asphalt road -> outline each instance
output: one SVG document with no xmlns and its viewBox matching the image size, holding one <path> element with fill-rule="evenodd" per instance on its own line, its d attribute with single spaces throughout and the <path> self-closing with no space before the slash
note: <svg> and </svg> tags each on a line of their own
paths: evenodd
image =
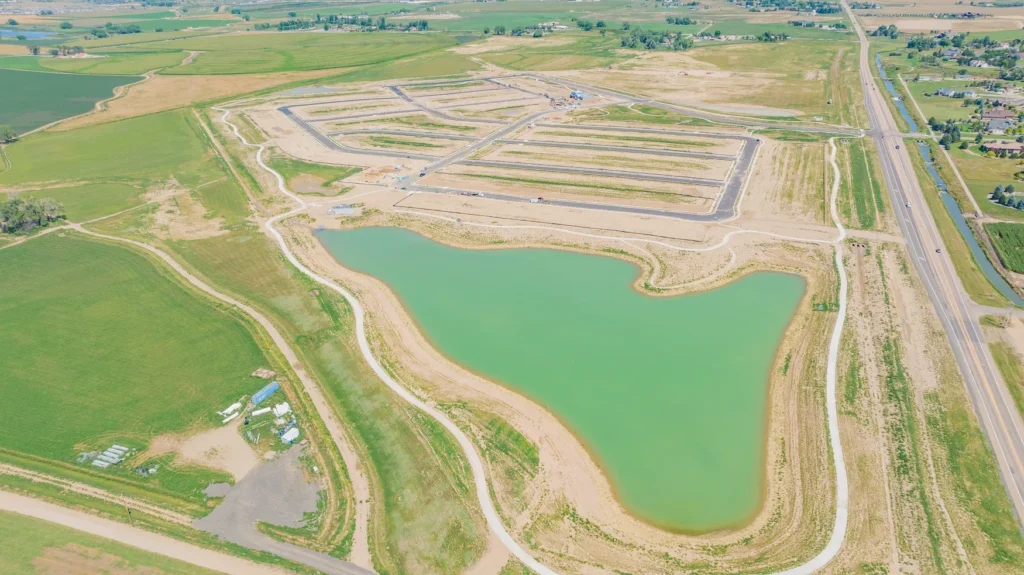
<svg viewBox="0 0 1024 575">
<path fill-rule="evenodd" d="M 994 451 L 1000 474 L 1019 523 L 1024 514 L 1024 423 L 989 353 L 985 339 L 973 312 L 974 306 L 962 286 L 946 250 L 938 251 L 944 247 L 926 203 L 904 139 L 884 99 L 884 95 L 872 78 L 867 39 L 845 0 L 840 0 L 852 21 L 861 40 L 860 71 L 873 136 L 879 151 L 885 180 L 898 222 L 912 260 L 943 325 L 981 426 Z"/>
</svg>

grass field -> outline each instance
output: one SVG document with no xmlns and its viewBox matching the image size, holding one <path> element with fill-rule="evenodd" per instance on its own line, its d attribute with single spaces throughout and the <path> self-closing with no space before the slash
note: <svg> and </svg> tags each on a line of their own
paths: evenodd
<svg viewBox="0 0 1024 575">
<path fill-rule="evenodd" d="M 968 185 L 970 194 L 974 197 L 985 214 L 1001 219 L 1024 222 L 1024 211 L 1017 210 L 993 203 L 987 199 L 997 185 L 1020 184 L 1014 177 L 1014 173 L 1021 169 L 1017 161 L 1010 159 L 991 158 L 979 154 L 973 146 L 970 153 L 954 146 L 949 152 L 962 176 Z"/>
<path fill-rule="evenodd" d="M 488 62 L 506 68 L 517 70 L 534 70 L 539 71 L 580 69 L 602 67 L 626 60 L 630 55 L 620 49 L 620 41 L 612 36 L 605 37 L 579 34 L 574 36 L 572 43 L 551 45 L 537 43 L 536 47 L 530 45 L 531 38 L 526 39 L 522 44 L 508 50 L 481 53 L 479 57 Z"/>
<path fill-rule="evenodd" d="M 270 160 L 269 165 L 284 176 L 290 189 L 299 191 L 303 193 L 311 193 L 311 185 L 304 186 L 300 190 L 296 179 L 304 176 L 314 179 L 312 183 L 322 188 L 321 194 L 332 195 L 338 193 L 338 189 L 331 187 L 337 182 L 361 171 L 361 168 L 316 164 L 281 156 L 275 156 Z"/>
<path fill-rule="evenodd" d="M 0 332 L 0 348 L 10 360 L 0 364 L 6 431 L 0 439 L 1 447 L 58 461 L 73 462 L 79 452 L 115 443 L 142 448 L 156 435 L 219 425 L 216 411 L 261 386 L 260 380 L 250 377 L 251 371 L 268 363 L 245 326 L 226 312 L 184 289 L 147 258 L 126 249 L 72 235 L 62 237 L 52 233 L 7 250 L 0 262 L 0 274 L 6 279 L 0 287 L 0 322 L 19 329 Z"/>
<path fill-rule="evenodd" d="M 1021 362 L 1020 356 L 1007 344 L 1000 342 L 993 342 L 988 345 L 994 359 L 1013 398 L 1019 412 L 1024 416 L 1024 367 Z"/>
<path fill-rule="evenodd" d="M 87 77 L 0 69 L 0 85 L 16 88 L 0 90 L 0 124 L 10 125 L 16 132 L 23 133 L 61 119 L 84 113 L 92 109 L 97 101 L 111 97 L 115 87 L 135 81 L 140 78 L 120 76 L 95 76 Z"/>
<path fill-rule="evenodd" d="M 857 79 L 856 44 L 844 42 L 789 41 L 778 43 L 749 43 L 700 47 L 687 53 L 694 58 L 713 65 L 722 70 L 750 74 L 769 74 L 775 80 L 758 89 L 739 92 L 722 99 L 722 103 L 740 103 L 799 111 L 806 115 L 837 123 L 856 124 L 853 108 L 860 105 L 859 81 Z"/>
<path fill-rule="evenodd" d="M 655 107 L 642 104 L 638 104 L 631 107 L 620 105 L 615 105 L 597 109 L 585 109 L 571 113 L 571 121 L 581 123 L 588 123 L 605 121 L 610 122 L 635 122 L 670 125 L 709 126 L 714 125 L 707 120 L 692 117 Z"/>
<path fill-rule="evenodd" d="M 122 52 L 106 54 L 96 53 L 100 57 L 78 59 L 24 56 L 4 57 L 0 58 L 0 68 L 15 70 L 58 72 L 78 74 L 113 75 L 136 75 L 151 70 L 178 65 L 188 54 L 180 51 L 148 52 L 140 51 L 138 52 Z"/>
<path fill-rule="evenodd" d="M 161 50 L 190 50 L 202 52 L 191 64 L 163 70 L 164 74 L 238 74 L 339 68 L 384 63 L 408 56 L 455 45 L 455 40 L 451 37 L 435 34 L 340 34 L 271 32 L 200 37 L 161 43 Z"/>
<path fill-rule="evenodd" d="M 53 188 L 17 193 L 19 197 L 53 198 L 63 205 L 70 221 L 81 222 L 115 213 L 119 211 L 135 207 L 142 204 L 142 189 L 123 183 L 111 182 Z"/>
<path fill-rule="evenodd" d="M 840 156 L 849 171 L 843 170 L 839 206 L 844 222 L 848 225 L 862 229 L 877 229 L 880 223 L 879 218 L 886 210 L 883 188 L 877 174 L 877 168 L 874 162 L 874 149 L 866 139 L 854 139 L 848 145 L 840 146 Z"/>
<path fill-rule="evenodd" d="M 963 81 L 925 82 L 913 82 L 905 77 L 910 92 L 927 120 L 929 118 L 934 117 L 941 121 L 948 119 L 959 120 L 967 120 L 976 107 L 974 106 L 963 107 L 963 99 L 935 95 L 935 91 L 941 88 L 964 89 L 974 89 L 966 87 L 969 82 Z M 908 101 L 908 109 L 913 107 Z M 924 96 L 927 92 L 931 96 Z"/>
<path fill-rule="evenodd" d="M 993 223 L 983 225 L 989 236 L 1003 266 L 1016 273 L 1024 273 L 1024 224 L 1010 223 Z"/>
<path fill-rule="evenodd" d="M 37 575 L 41 573 L 87 573 L 134 574 L 138 573 L 194 575 L 213 575 L 214 572 L 186 563 L 148 552 L 107 539 L 41 520 L 0 510 L 0 539 L 5 543 L 0 548 L 0 571 L 8 575 Z"/>
<path fill-rule="evenodd" d="M 387 80 L 404 78 L 404 79 L 463 75 L 467 72 L 475 71 L 481 68 L 480 64 L 471 60 L 468 56 L 444 51 L 437 51 L 363 67 L 325 80 L 335 82 L 363 82 Z"/>
<path fill-rule="evenodd" d="M 153 183 L 173 177 L 185 185 L 198 185 L 202 178 L 198 169 L 213 156 L 204 146 L 200 129 L 191 115 L 183 111 L 173 111 L 62 132 L 41 132 L 6 148 L 12 168 L 0 175 L 0 185 L 11 185 L 31 182 L 101 180 Z"/>
</svg>

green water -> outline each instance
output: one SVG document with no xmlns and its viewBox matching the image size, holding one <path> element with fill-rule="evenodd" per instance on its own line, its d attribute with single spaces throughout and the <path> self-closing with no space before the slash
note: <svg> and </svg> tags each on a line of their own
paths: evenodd
<svg viewBox="0 0 1024 575">
<path fill-rule="evenodd" d="M 700 532 L 742 524 L 761 508 L 768 376 L 779 342 L 805 289 L 801 277 L 776 273 L 757 273 L 710 292 L 671 298 L 645 297 L 631 288 L 638 272 L 635 266 L 616 259 L 550 250 L 530 249 L 476 251 L 450 248 L 399 227 L 319 232 L 321 241 L 344 266 L 382 279 L 397 293 L 430 340 L 454 361 L 533 398 L 556 414 L 585 443 L 608 474 L 620 500 L 637 515 L 668 528 Z"/>
</svg>

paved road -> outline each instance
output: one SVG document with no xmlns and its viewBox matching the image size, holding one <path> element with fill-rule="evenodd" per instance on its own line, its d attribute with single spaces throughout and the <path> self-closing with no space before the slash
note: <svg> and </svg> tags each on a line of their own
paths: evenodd
<svg viewBox="0 0 1024 575">
<path fill-rule="evenodd" d="M 385 150 L 355 148 L 341 144 L 319 130 L 309 122 L 295 114 L 292 110 L 292 106 L 278 107 L 279 111 L 323 145 L 329 149 L 341 152 L 367 155 L 415 159 L 431 161 L 436 160 L 437 156 L 408 152 L 400 152 Z"/>
<path fill-rule="evenodd" d="M 389 86 L 389 89 L 396 95 L 408 103 L 428 113 L 451 121 L 471 123 L 490 124 L 492 125 L 505 124 L 505 122 L 494 120 L 465 118 L 465 117 L 452 115 L 435 108 L 430 107 L 412 98 L 398 86 Z"/>
<path fill-rule="evenodd" d="M 906 145 L 881 92 L 872 78 L 867 39 L 845 0 L 841 0 L 861 40 L 860 66 L 861 80 L 864 86 L 865 101 L 882 164 L 884 177 L 901 231 L 907 240 L 907 249 L 948 336 L 957 363 L 964 377 L 966 387 L 985 434 L 993 448 L 1001 476 L 1019 522 L 1024 513 L 1024 425 L 1007 389 L 994 365 L 979 325 L 974 319 L 973 305 L 963 288 L 946 251 L 936 252 L 943 244 L 926 203 Z"/>
<path fill-rule="evenodd" d="M 575 143 L 576 142 L 562 142 L 539 140 L 507 139 L 499 139 L 498 143 L 515 145 L 520 144 L 533 146 L 602 151 L 611 151 L 627 153 L 639 153 L 651 155 L 655 155 L 685 157 L 701 159 L 711 159 L 731 161 L 736 159 L 736 156 L 710 153 L 679 150 L 652 149 L 639 147 Z"/>
<path fill-rule="evenodd" d="M 79 511 L 66 508 L 36 499 L 0 490 L 0 509 L 43 520 L 88 533 L 204 568 L 233 575 L 284 575 L 290 572 L 276 567 L 261 565 L 245 559 L 194 545 L 169 537 Z"/>
</svg>

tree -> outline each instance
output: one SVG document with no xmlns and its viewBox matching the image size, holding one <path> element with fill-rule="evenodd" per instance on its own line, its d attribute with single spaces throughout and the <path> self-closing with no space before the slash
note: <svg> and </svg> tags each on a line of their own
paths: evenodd
<svg viewBox="0 0 1024 575">
<path fill-rule="evenodd" d="M 61 51 L 55 48 L 52 48 L 48 51 L 51 56 L 55 57 L 59 55 Z"/>
<path fill-rule="evenodd" d="M 67 30 L 73 28 L 73 24 L 71 22 L 67 21 L 63 21 L 59 24 L 60 29 Z"/>
<path fill-rule="evenodd" d="M 629 22 L 623 22 L 621 29 L 625 31 L 626 31 L 630 30 L 630 26 L 631 27 Z"/>
<path fill-rule="evenodd" d="M 543 32 L 539 29 L 538 29 L 534 31 L 533 36 L 535 38 L 539 38 L 543 37 Z"/>
<path fill-rule="evenodd" d="M 40 53 L 40 48 L 37 46 L 33 46 L 29 47 L 29 50 L 32 55 L 38 56 Z"/>
<path fill-rule="evenodd" d="M 50 222 L 60 219 L 67 219 L 63 206 L 52 198 L 32 199 L 22 200 L 17 197 L 6 201 L 0 201 L 0 228 L 3 232 L 12 234 L 19 233 L 27 233 L 39 227 L 46 227 Z"/>
<path fill-rule="evenodd" d="M 12 143 L 18 140 L 18 134 L 8 125 L 0 125 L 0 142 L 5 144 Z"/>
<path fill-rule="evenodd" d="M 962 150 L 967 150 L 969 147 L 969 145 L 967 141 L 961 141 L 959 148 Z"/>
<path fill-rule="evenodd" d="M 330 30 L 330 26 L 328 23 L 324 23 L 323 25 L 323 29 L 326 31 L 328 31 Z"/>
<path fill-rule="evenodd" d="M 483 30 L 483 34 L 486 35 L 490 34 L 490 29 L 489 27 L 485 27 Z"/>
<path fill-rule="evenodd" d="M 293 11 L 292 12 L 288 12 L 288 16 L 291 18 L 295 18 L 297 15 L 297 13 Z"/>
<path fill-rule="evenodd" d="M 1011 194 L 1015 192 L 1015 186 L 1012 184 L 1010 184 L 1005 187 L 1004 191 L 1007 193 L 1011 193 Z"/>
<path fill-rule="evenodd" d="M 497 35 L 503 35 L 505 34 L 506 30 L 505 26 L 501 25 L 494 27 L 494 34 Z"/>
<path fill-rule="evenodd" d="M 598 28 L 605 28 L 606 26 L 605 22 L 602 20 L 598 20 L 595 25 Z"/>
</svg>

